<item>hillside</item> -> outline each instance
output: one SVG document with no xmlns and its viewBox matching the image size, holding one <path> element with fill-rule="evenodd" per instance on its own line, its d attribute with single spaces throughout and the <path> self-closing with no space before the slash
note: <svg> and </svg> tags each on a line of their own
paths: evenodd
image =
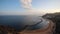
<svg viewBox="0 0 60 34">
<path fill-rule="evenodd" d="M 44 18 L 46 18 L 53 21 L 55 23 L 56 23 L 56 34 L 58 33 L 59 34 L 60 34 L 60 12 L 58 13 L 59 12 L 55 13 L 51 13 L 41 16 Z"/>
</svg>

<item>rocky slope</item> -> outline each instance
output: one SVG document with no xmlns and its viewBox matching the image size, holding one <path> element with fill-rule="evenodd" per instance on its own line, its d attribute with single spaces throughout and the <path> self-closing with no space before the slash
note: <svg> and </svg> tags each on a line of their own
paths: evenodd
<svg viewBox="0 0 60 34">
<path fill-rule="evenodd" d="M 46 18 L 53 21 L 56 25 L 56 30 L 55 28 L 56 34 L 60 34 L 60 11 L 59 13 L 57 12 L 58 13 L 53 13 L 47 14 L 41 17 Z"/>
</svg>

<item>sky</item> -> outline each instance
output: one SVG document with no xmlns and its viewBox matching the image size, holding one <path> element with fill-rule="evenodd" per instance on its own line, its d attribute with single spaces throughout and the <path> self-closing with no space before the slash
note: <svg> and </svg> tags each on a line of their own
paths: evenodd
<svg viewBox="0 0 60 34">
<path fill-rule="evenodd" d="M 0 0 L 0 15 L 26 15 L 31 14 L 32 15 L 34 14 L 37 15 L 35 14 L 39 15 L 40 14 L 41 15 L 47 13 L 49 13 L 60 12 L 60 0 Z"/>
</svg>

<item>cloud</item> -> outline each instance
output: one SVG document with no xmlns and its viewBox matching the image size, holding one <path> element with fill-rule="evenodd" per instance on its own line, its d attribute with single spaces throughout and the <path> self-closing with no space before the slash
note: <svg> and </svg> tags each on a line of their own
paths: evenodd
<svg viewBox="0 0 60 34">
<path fill-rule="evenodd" d="M 22 6 L 22 7 L 26 9 L 26 13 L 31 14 L 39 15 L 40 14 L 41 15 L 47 13 L 49 13 L 60 12 L 60 9 L 37 9 L 32 7 L 32 2 L 34 1 L 30 0 L 21 0 Z"/>
<path fill-rule="evenodd" d="M 26 9 L 31 9 L 32 5 L 32 0 L 20 0 L 22 4 L 22 7 Z"/>
<path fill-rule="evenodd" d="M 36 9 L 32 7 L 32 0 L 20 0 L 22 4 L 22 6 L 25 10 L 25 14 L 34 15 L 38 15 L 38 14 L 42 15 L 42 12 L 41 12 Z"/>
<path fill-rule="evenodd" d="M 55 8 L 57 9 L 38 9 L 40 8 L 37 9 L 32 7 L 32 2 L 34 1 L 30 0 L 20 0 L 20 1 L 22 4 L 21 3 L 22 7 L 26 10 L 24 11 L 0 11 L 0 15 L 43 15 L 47 13 L 49 13 L 60 12 L 60 9 Z"/>
</svg>

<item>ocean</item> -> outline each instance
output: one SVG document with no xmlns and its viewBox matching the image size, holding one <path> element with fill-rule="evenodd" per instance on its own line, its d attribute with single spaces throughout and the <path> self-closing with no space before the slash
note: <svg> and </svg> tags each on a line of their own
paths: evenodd
<svg viewBox="0 0 60 34">
<path fill-rule="evenodd" d="M 6 14 L 5 16 L 0 16 L 0 25 L 9 26 L 16 29 L 16 30 L 23 30 L 26 25 L 34 25 L 34 26 L 31 27 L 28 27 L 30 29 L 32 28 L 32 29 L 35 29 L 35 28 L 38 29 L 46 26 L 48 23 L 46 20 L 43 19 L 42 22 L 41 21 L 42 18 L 41 18 L 41 16 L 25 16 L 25 15 L 23 16 L 23 15 L 9 15 L 8 17 Z M 37 23 L 40 22 L 38 25 L 34 25 L 35 24 Z M 45 22 L 45 23 L 44 23 Z M 41 23 L 41 24 L 40 24 Z"/>
</svg>

